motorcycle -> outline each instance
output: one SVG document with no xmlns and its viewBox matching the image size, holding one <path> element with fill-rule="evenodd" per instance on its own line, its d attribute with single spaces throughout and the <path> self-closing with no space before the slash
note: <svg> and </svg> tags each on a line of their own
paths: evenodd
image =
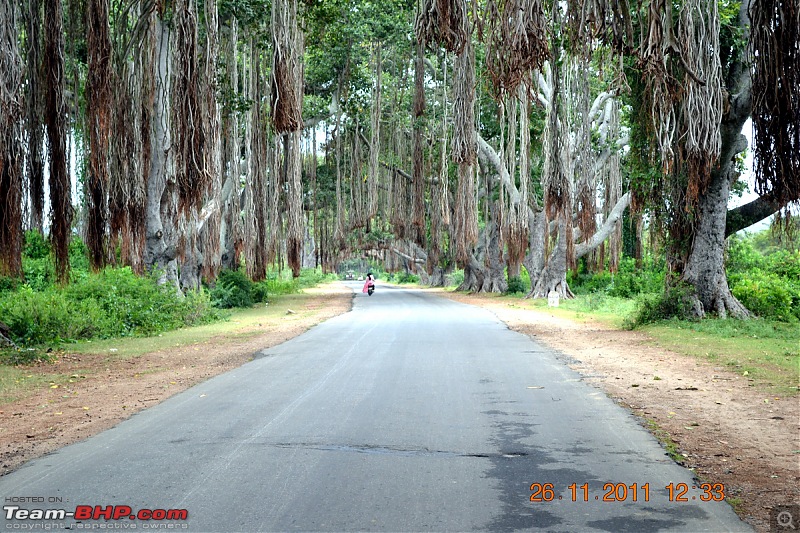
<svg viewBox="0 0 800 533">
<path fill-rule="evenodd" d="M 366 293 L 370 296 L 373 294 L 375 289 L 374 278 L 370 276 L 368 276 L 362 291 Z"/>
</svg>

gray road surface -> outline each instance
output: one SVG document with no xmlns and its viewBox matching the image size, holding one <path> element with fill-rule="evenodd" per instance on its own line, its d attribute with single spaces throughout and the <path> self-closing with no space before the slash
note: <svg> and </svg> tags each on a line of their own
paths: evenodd
<svg viewBox="0 0 800 533">
<path fill-rule="evenodd" d="M 0 530 L 19 531 L 41 526 L 114 529 L 184 528 L 189 531 L 633 531 L 751 531 L 724 502 L 703 501 L 690 472 L 672 463 L 658 443 L 625 411 L 575 373 L 554 352 L 507 328 L 489 312 L 416 291 L 379 286 L 373 297 L 360 294 L 360 284 L 352 283 L 356 293 L 353 311 L 318 326 L 300 337 L 260 353 L 254 361 L 186 391 L 93 438 L 34 461 L 0 480 L 0 496 L 5 501 Z M 120 510 L 122 519 L 31 521 L 12 508 L 74 511 L 79 505 Z M 187 521 L 128 520 L 126 505 L 134 516 L 139 509 L 187 510 Z M 667 485 L 687 484 L 686 501 L 669 501 Z M 603 501 L 605 483 L 626 485 L 614 492 L 618 501 Z M 531 502 L 531 496 L 552 500 Z"/>
</svg>

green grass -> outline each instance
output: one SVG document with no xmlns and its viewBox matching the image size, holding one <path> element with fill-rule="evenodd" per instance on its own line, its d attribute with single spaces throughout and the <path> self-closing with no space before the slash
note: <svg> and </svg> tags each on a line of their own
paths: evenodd
<svg viewBox="0 0 800 533">
<path fill-rule="evenodd" d="M 665 321 L 641 328 L 662 346 L 676 352 L 710 361 L 738 374 L 748 377 L 758 384 L 783 394 L 797 393 L 800 382 L 800 329 L 794 324 L 758 319 L 743 321 L 728 319 L 707 319 L 696 322 L 673 320 Z"/>
<path fill-rule="evenodd" d="M 132 337 L 88 340 L 80 341 L 64 345 L 65 351 L 69 353 L 86 354 L 105 354 L 108 360 L 133 358 L 147 353 L 195 344 L 233 340 L 242 340 L 262 334 L 266 325 L 289 317 L 289 320 L 304 317 L 314 312 L 303 308 L 311 295 L 296 292 L 275 297 L 267 305 L 261 304 L 252 308 L 230 310 L 225 320 L 197 326 L 168 331 L 151 337 Z M 41 370 L 23 366 L 0 364 L 0 405 L 21 399 L 48 385 L 65 385 L 72 379 L 80 379 L 80 375 L 86 375 L 89 371 L 84 371 L 79 374 L 69 376 L 55 373 L 42 374 Z M 294 314 L 286 314 L 291 309 Z"/>
<path fill-rule="evenodd" d="M 65 347 L 71 353 L 82 353 L 91 354 L 104 353 L 123 358 L 133 357 L 160 350 L 207 342 L 218 337 L 244 339 L 258 335 L 263 332 L 259 329 L 263 324 L 282 319 L 290 308 L 297 313 L 293 316 L 301 317 L 308 313 L 300 310 L 308 296 L 301 293 L 293 293 L 275 297 L 267 304 L 260 304 L 252 308 L 236 309 L 229 311 L 229 315 L 225 320 L 204 325 L 174 330 L 162 333 L 158 336 L 80 341 Z"/>
<path fill-rule="evenodd" d="M 524 295 L 520 294 L 505 295 L 499 298 L 510 300 L 519 300 L 521 306 L 548 312 L 560 317 L 582 321 L 589 319 L 596 320 L 615 327 L 622 327 L 625 318 L 635 309 L 635 301 L 630 299 L 615 297 L 600 293 L 591 293 L 593 294 L 578 295 L 573 299 L 561 300 L 558 307 L 549 307 L 546 299 L 524 299 Z"/>
</svg>

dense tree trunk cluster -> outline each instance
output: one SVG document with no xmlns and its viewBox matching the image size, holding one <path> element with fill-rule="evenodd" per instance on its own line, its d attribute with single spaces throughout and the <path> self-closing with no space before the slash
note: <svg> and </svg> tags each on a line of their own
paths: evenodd
<svg viewBox="0 0 800 533">
<path fill-rule="evenodd" d="M 289 266 L 296 277 L 305 265 L 332 271 L 340 261 L 360 251 L 394 269 L 403 269 L 438 285 L 457 267 L 465 270 L 461 290 L 502 292 L 525 269 L 531 281 L 530 297 L 573 296 L 567 282 L 568 269 L 617 270 L 621 258 L 623 212 L 630 207 L 635 232 L 641 233 L 646 213 L 668 236 L 669 289 L 686 283 L 695 314 L 749 316 L 728 290 L 724 267 L 725 238 L 734 231 L 798 200 L 797 59 L 797 3 L 758 1 L 742 5 L 738 19 L 724 23 L 713 0 L 654 1 L 641 7 L 622 0 L 571 0 L 563 4 L 513 0 L 425 0 L 414 14 L 405 2 L 390 0 L 381 9 L 363 0 L 322 3 L 274 0 L 264 13 L 247 2 L 72 0 L 0 2 L 0 275 L 21 276 L 23 229 L 47 232 L 52 242 L 58 280 L 69 280 L 69 239 L 81 233 L 94 268 L 127 264 L 138 273 L 153 272 L 180 291 L 194 290 L 215 280 L 221 268 L 243 268 L 253 280 L 265 279 L 271 266 Z M 755 120 L 760 199 L 727 217 L 727 199 L 738 176 L 735 160 L 744 149 L 741 128 L 751 114 Z M 749 36 L 749 16 L 759 25 L 749 46 L 755 60 L 753 83 L 741 40 Z M 646 179 L 629 179 L 633 159 L 649 172 Z"/>
</svg>

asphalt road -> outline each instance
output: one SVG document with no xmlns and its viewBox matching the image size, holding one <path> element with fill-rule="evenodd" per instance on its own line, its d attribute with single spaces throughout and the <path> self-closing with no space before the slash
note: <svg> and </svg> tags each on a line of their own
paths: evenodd
<svg viewBox="0 0 800 533">
<path fill-rule="evenodd" d="M 379 286 L 372 298 L 360 293 L 360 283 L 351 284 L 356 292 L 353 311 L 323 323 L 300 337 L 260 353 L 254 361 L 186 391 L 97 436 L 34 461 L 0 479 L 0 497 L 5 501 L 0 530 L 30 530 L 35 527 L 139 529 L 170 528 L 192 531 L 613 531 L 753 531 L 723 502 L 701 500 L 718 494 L 701 490 L 688 471 L 672 462 L 658 443 L 629 414 L 567 367 L 564 358 L 508 328 L 489 312 L 416 291 Z M 20 510 L 73 511 L 80 506 L 78 516 L 99 509 L 122 516 L 116 520 L 30 520 Z M 132 516 L 140 510 L 187 510 L 188 520 L 128 520 L 128 507 Z"/>
</svg>

